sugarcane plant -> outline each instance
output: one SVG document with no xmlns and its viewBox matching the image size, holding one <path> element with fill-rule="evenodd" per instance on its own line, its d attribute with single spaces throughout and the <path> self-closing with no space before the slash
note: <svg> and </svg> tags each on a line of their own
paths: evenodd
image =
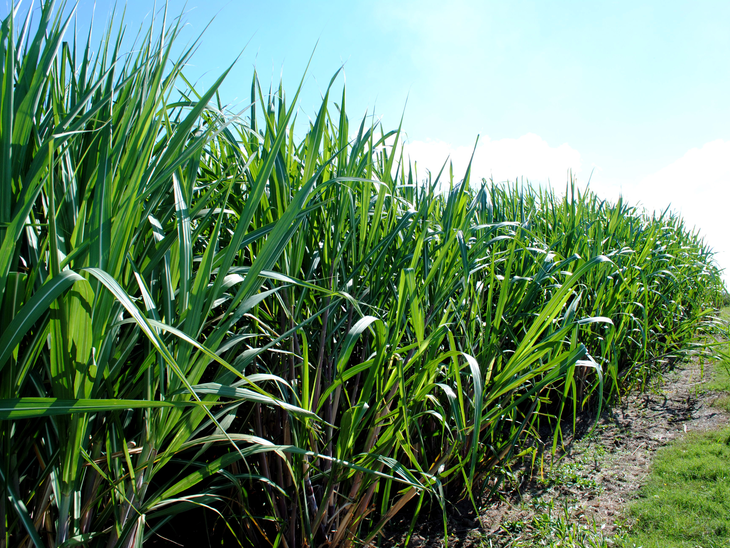
<svg viewBox="0 0 730 548">
<path fill-rule="evenodd" d="M 162 9 L 129 52 L 123 51 L 125 26 L 110 23 L 96 51 L 69 34 L 74 8 L 44 1 L 37 23 L 14 9 L 2 23 L 0 123 L 0 546 L 139 546 L 182 533 L 209 542 L 261 546 L 358 546 L 375 542 L 393 520 L 411 514 L 410 532 L 420 512 L 436 512 L 446 529 L 451 504 L 466 497 L 476 508 L 506 463 L 562 442 L 563 427 L 584 412 L 596 414 L 631 385 L 644 383 L 674 361 L 699 350 L 697 335 L 708 329 L 723 286 L 709 246 L 674 213 L 649 214 L 622 201 L 612 205 L 569 181 L 563 194 L 531 186 L 455 177 L 447 164 L 439 173 L 419 173 L 404 155 L 402 126 L 388 132 L 369 115 L 351 126 L 337 72 L 330 81 L 318 112 L 303 130 L 297 124 L 297 102 L 304 78 L 289 102 L 282 85 L 265 90 L 254 73 L 247 105 L 234 109 L 224 104 L 218 90 L 228 71 L 201 93 L 182 74 L 196 44 L 173 56 L 181 22 Z"/>
</svg>

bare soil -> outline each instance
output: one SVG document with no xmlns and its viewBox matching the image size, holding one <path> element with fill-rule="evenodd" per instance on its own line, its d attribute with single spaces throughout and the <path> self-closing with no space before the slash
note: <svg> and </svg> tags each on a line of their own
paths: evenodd
<svg viewBox="0 0 730 548">
<path fill-rule="evenodd" d="M 475 548 L 512 546 L 516 537 L 515 530 L 528 536 L 535 517 L 547 508 L 558 509 L 572 523 L 583 524 L 609 537 L 628 525 L 625 510 L 627 503 L 636 498 L 648 475 L 653 456 L 658 449 L 688 432 L 716 429 L 728 424 L 729 416 L 713 404 L 720 395 L 702 387 L 712 378 L 712 364 L 695 360 L 678 366 L 644 391 L 637 391 L 624 397 L 622 402 L 605 412 L 592 430 L 589 425 L 579 426 L 575 439 L 567 445 L 568 450 L 541 467 L 525 466 L 512 470 L 512 479 L 487 500 L 482 501 L 482 512 L 477 516 L 468 504 L 462 503 L 448 507 L 449 546 Z M 439 548 L 444 546 L 443 522 L 438 515 L 431 515 L 432 519 L 416 528 L 409 546 Z M 406 536 L 402 529 L 388 536 L 386 545 L 403 546 Z"/>
</svg>

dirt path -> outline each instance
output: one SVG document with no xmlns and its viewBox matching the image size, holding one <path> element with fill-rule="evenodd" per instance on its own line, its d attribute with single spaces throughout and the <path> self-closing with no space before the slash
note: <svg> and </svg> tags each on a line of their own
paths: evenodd
<svg viewBox="0 0 730 548">
<path fill-rule="evenodd" d="M 529 539 L 546 515 L 559 515 L 571 527 L 584 527 L 611 537 L 624 523 L 623 510 L 627 502 L 638 496 L 638 491 L 647 477 L 655 451 L 685 433 L 719 428 L 729 423 L 728 415 L 712 405 L 719 395 L 702 388 L 711 377 L 711 365 L 705 364 L 704 376 L 700 362 L 694 361 L 680 365 L 665 376 L 663 382 L 641 393 L 633 394 L 625 398 L 622 404 L 605 413 L 592 433 L 575 442 L 569 452 L 556 460 L 552 467 L 543 468 L 543 472 L 524 470 L 515 472 L 513 482 L 482 506 L 486 508 L 478 518 L 464 505 L 453 507 L 449 513 L 449 546 L 476 548 L 518 546 L 530 546 Z M 409 544 L 413 547 L 443 547 L 443 524 L 419 528 Z M 405 537 L 396 535 L 390 539 L 394 545 L 402 545 Z"/>
<path fill-rule="evenodd" d="M 547 481 L 525 482 L 521 493 L 510 493 L 501 501 L 482 515 L 482 524 L 493 541 L 512 536 L 499 529 L 504 522 L 528 522 L 537 509 L 553 504 L 553 508 L 567 508 L 572 521 L 592 526 L 598 525 L 606 535 L 612 535 L 623 520 L 622 511 L 628 501 L 636 497 L 648 473 L 655 451 L 686 432 L 716 429 L 728 424 L 728 415 L 712 405 L 719 395 L 702 388 L 711 376 L 711 367 L 706 364 L 704 374 L 698 361 L 680 365 L 666 376 L 661 384 L 641 394 L 632 394 L 619 406 L 604 414 L 593 434 L 575 443 L 570 453 L 563 456 L 549 474 Z"/>
</svg>

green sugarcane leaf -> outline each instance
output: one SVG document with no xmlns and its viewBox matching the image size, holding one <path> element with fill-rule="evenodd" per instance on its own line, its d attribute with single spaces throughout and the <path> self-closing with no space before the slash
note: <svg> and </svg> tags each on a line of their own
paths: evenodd
<svg viewBox="0 0 730 548">
<path fill-rule="evenodd" d="M 83 277 L 72 271 L 66 270 L 53 277 L 40 288 L 17 313 L 10 324 L 5 330 L 0 338 L 0 371 L 3 368 L 14 349 L 39 318 L 48 311 L 52 303 L 65 291 L 77 282 L 88 283 Z"/>
<path fill-rule="evenodd" d="M 0 400 L 0 420 L 10 420 L 73 414 L 78 413 L 92 413 L 118 410 L 174 407 L 182 408 L 200 405 L 214 405 L 208 402 L 166 402 L 146 400 L 100 399 L 70 399 L 25 397 L 25 398 L 6 399 Z"/>
<path fill-rule="evenodd" d="M 321 420 L 317 414 L 280 400 L 261 392 L 257 392 L 247 388 L 239 388 L 231 386 L 226 386 L 216 383 L 203 383 L 192 387 L 199 394 L 213 394 L 219 396 L 265 404 L 279 407 L 293 413 L 318 420 Z"/>
<path fill-rule="evenodd" d="M 6 473 L 0 463 L 0 480 L 7 490 L 7 495 L 16 512 L 20 518 L 23 526 L 36 547 L 37 548 L 43 548 L 47 545 L 41 539 L 24 502 L 17 492 L 12 482 L 7 481 Z"/>
</svg>

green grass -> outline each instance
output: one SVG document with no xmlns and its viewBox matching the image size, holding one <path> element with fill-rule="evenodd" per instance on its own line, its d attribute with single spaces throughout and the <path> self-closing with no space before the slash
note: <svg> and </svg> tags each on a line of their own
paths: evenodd
<svg viewBox="0 0 730 548">
<path fill-rule="evenodd" d="M 709 381 L 702 386 L 703 390 L 707 390 L 719 393 L 717 398 L 713 403 L 714 406 L 730 413 L 730 345 L 726 342 L 720 346 L 719 357 L 714 363 L 714 365 Z M 726 306 L 720 310 L 719 319 L 724 328 L 726 339 L 730 334 L 730 306 Z"/>
<path fill-rule="evenodd" d="M 717 407 L 729 413 L 730 413 L 730 395 L 725 394 L 720 396 L 713 402 L 713 406 Z"/>
<path fill-rule="evenodd" d="M 685 548 L 727 546 L 730 542 L 730 429 L 699 434 L 691 434 L 658 452 L 648 483 L 642 490 L 641 499 L 631 506 L 630 515 L 635 521 L 628 540 L 638 546 L 664 548 Z"/>
<path fill-rule="evenodd" d="M 723 358 L 715 362 L 710 380 L 706 384 L 702 385 L 704 389 L 713 391 L 730 393 L 730 360 Z"/>
<path fill-rule="evenodd" d="M 510 540 L 508 544 L 509 548 L 530 548 L 536 546 L 543 546 L 553 548 L 563 547 L 600 548 L 607 548 L 613 545 L 611 538 L 604 534 L 599 524 L 594 523 L 584 524 L 576 523 L 572 516 L 574 508 L 565 503 L 561 506 L 556 506 L 553 500 L 535 505 L 533 514 L 529 519 L 511 521 L 502 525 L 503 529 L 509 534 Z"/>
<path fill-rule="evenodd" d="M 730 413 L 730 358 L 723 356 L 722 359 L 718 360 L 714 366 L 711 380 L 703 388 L 714 391 L 719 393 L 716 400 L 713 402 L 713 406 L 720 408 L 729 413 Z"/>
</svg>

